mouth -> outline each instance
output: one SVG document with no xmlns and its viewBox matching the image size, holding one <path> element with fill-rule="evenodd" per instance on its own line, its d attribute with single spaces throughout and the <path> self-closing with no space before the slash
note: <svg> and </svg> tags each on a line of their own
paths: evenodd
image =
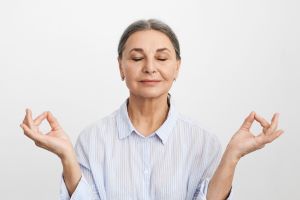
<svg viewBox="0 0 300 200">
<path fill-rule="evenodd" d="M 159 84 L 157 83 L 162 82 L 160 80 L 156 80 L 144 79 L 146 80 L 141 80 L 140 83 L 142 83 L 144 85 L 150 85 L 148 86 Z"/>
<path fill-rule="evenodd" d="M 152 79 L 154 80 L 148 79 L 144 79 L 146 80 L 142 80 L 139 82 L 160 82 L 160 80 L 156 80 Z"/>
</svg>

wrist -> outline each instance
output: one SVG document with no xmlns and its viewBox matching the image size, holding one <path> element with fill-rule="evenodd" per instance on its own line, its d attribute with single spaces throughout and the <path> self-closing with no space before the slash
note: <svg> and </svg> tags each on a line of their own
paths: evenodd
<svg viewBox="0 0 300 200">
<path fill-rule="evenodd" d="M 224 152 L 222 160 L 227 163 L 233 165 L 237 165 L 237 164 L 239 161 L 241 157 L 242 156 L 238 156 L 240 155 L 234 151 L 235 150 L 229 147 L 228 146 L 225 150 L 225 152 Z"/>
<path fill-rule="evenodd" d="M 78 161 L 77 160 L 76 154 L 74 150 L 69 150 L 71 151 L 67 151 L 62 154 L 59 156 L 63 165 L 66 165 L 71 164 Z"/>
</svg>

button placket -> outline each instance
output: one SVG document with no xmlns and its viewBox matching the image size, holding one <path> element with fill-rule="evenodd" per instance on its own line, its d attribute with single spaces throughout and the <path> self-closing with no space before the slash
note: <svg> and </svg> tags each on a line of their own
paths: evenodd
<svg viewBox="0 0 300 200">
<path fill-rule="evenodd" d="M 143 182 L 144 194 L 146 199 L 148 199 L 150 184 L 150 152 L 149 139 L 144 139 L 143 146 L 143 176 L 144 174 Z"/>
</svg>

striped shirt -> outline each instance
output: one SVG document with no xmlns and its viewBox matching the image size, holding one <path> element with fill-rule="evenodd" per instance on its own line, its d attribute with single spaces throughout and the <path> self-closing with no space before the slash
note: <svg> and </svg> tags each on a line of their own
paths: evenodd
<svg viewBox="0 0 300 200">
<path fill-rule="evenodd" d="M 202 128 L 194 121 L 177 112 L 170 94 L 169 93 L 168 98 L 169 109 L 167 118 L 161 126 L 154 132 L 146 137 L 137 131 L 132 124 L 127 111 L 128 97 L 120 107 L 109 115 L 89 125 L 82 130 L 78 137 L 75 147 L 75 149 L 82 174 L 81 179 L 71 197 L 69 195 L 63 177 L 61 177 L 60 200 L 185 200 L 205 200 L 209 181 L 213 174 L 220 160 L 222 153 L 221 144 L 216 136 Z"/>
</svg>

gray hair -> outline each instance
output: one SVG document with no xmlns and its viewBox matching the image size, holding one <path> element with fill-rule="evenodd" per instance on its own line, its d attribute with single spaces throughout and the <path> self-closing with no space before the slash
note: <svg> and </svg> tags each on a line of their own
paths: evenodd
<svg viewBox="0 0 300 200">
<path fill-rule="evenodd" d="M 156 19 L 149 19 L 147 20 L 139 20 L 134 22 L 127 27 L 123 33 L 120 39 L 118 47 L 118 57 L 122 59 L 122 55 L 124 48 L 125 44 L 128 38 L 134 33 L 138 31 L 149 30 L 156 30 L 161 32 L 165 34 L 170 40 L 175 50 L 177 60 L 181 60 L 179 43 L 177 37 L 173 31 L 168 25 L 161 21 Z"/>
</svg>

